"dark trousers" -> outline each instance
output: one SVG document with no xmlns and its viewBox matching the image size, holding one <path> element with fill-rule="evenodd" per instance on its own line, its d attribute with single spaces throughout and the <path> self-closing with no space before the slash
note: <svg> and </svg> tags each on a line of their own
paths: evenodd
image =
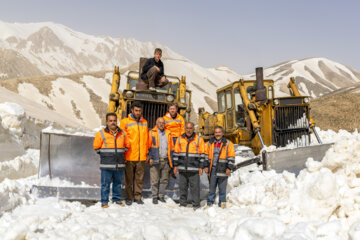
<svg viewBox="0 0 360 240">
<path fill-rule="evenodd" d="M 161 78 L 158 71 L 156 69 L 154 65 L 152 68 L 150 68 L 146 74 L 147 78 L 147 81 L 149 85 L 149 87 L 154 87 L 152 88 L 159 87 L 163 87 L 169 83 L 168 79 L 165 79 L 165 82 L 162 83 L 161 80 Z"/>
<path fill-rule="evenodd" d="M 107 204 L 109 201 L 110 185 L 112 182 L 112 201 L 115 202 L 120 201 L 121 187 L 122 182 L 124 177 L 124 169 L 121 169 L 117 170 L 101 170 L 101 202 Z"/>
<path fill-rule="evenodd" d="M 183 206 L 187 205 L 188 189 L 190 186 L 190 192 L 192 199 L 192 203 L 193 207 L 199 207 L 200 205 L 200 177 L 198 172 L 179 172 L 179 180 L 180 200 L 180 205 Z"/>
<path fill-rule="evenodd" d="M 207 204 L 210 205 L 214 203 L 216 195 L 216 189 L 218 185 L 219 191 L 219 202 L 218 204 L 220 207 L 222 202 L 226 202 L 226 193 L 227 181 L 227 177 L 216 177 L 216 168 L 214 167 L 212 167 L 211 175 L 210 180 L 208 197 Z"/>
<path fill-rule="evenodd" d="M 141 199 L 141 195 L 143 187 L 144 181 L 144 177 L 145 161 L 126 161 L 125 166 L 125 181 L 126 199 L 129 200 L 133 200 L 133 199 L 137 200 Z"/>
<path fill-rule="evenodd" d="M 168 184 L 169 174 L 170 166 L 169 168 L 168 158 L 164 158 L 166 159 L 160 159 L 158 164 L 153 165 L 150 167 L 151 187 L 152 194 L 152 198 L 164 198 L 165 190 Z"/>
</svg>

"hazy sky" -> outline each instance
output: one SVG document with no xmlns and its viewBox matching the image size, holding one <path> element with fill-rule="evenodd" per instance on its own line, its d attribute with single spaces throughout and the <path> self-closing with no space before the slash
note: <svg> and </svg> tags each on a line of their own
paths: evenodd
<svg viewBox="0 0 360 240">
<path fill-rule="evenodd" d="M 205 67 L 214 67 L 218 65 L 226 65 L 238 72 L 244 74 L 252 72 L 255 67 L 262 66 L 267 67 L 284 61 L 312 57 L 324 57 L 347 65 L 360 72 L 360 13 L 360 1 L 303 0 L 299 1 L 284 0 L 244 1 L 173 1 L 169 0 L 165 1 L 150 0 L 146 1 L 135 0 L 129 1 L 91 1 L 71 0 L 54 1 L 26 0 L 22 1 L 13 0 L 0 2 L 0 20 L 8 22 L 31 22 L 50 21 L 63 24 L 75 30 L 94 35 L 109 35 L 113 37 L 132 37 L 141 41 L 156 41 L 168 46 L 175 51 Z"/>
</svg>

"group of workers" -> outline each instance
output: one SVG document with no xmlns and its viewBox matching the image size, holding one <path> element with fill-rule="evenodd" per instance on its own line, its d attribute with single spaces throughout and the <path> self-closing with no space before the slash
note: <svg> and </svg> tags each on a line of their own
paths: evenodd
<svg viewBox="0 0 360 240">
<path fill-rule="evenodd" d="M 226 192 L 227 178 L 234 166 L 235 155 L 233 143 L 224 138 L 223 127 L 217 126 L 214 130 L 214 136 L 209 142 L 205 143 L 202 137 L 195 133 L 194 124 L 190 122 L 185 123 L 184 119 L 178 112 L 177 104 L 169 104 L 168 113 L 157 119 L 155 127 L 149 131 L 147 122 L 142 115 L 142 103 L 134 100 L 131 107 L 131 113 L 125 118 L 120 121 L 120 126 L 117 126 L 117 116 L 114 112 L 106 114 L 106 127 L 100 131 L 96 133 L 93 146 L 100 155 L 101 183 L 101 203 L 103 208 L 108 208 L 110 187 L 112 182 L 112 201 L 122 206 L 130 205 L 134 202 L 138 204 L 143 204 L 142 195 L 145 165 L 147 162 L 150 167 L 151 188 L 153 205 L 159 202 L 166 202 L 165 192 L 170 176 L 173 175 L 179 178 L 180 206 L 188 206 L 188 193 L 189 187 L 194 210 L 200 207 L 200 176 L 207 173 L 209 180 L 209 189 L 207 205 L 211 206 L 215 202 L 216 188 L 219 187 L 219 207 L 226 208 Z M 125 178 L 125 205 L 121 200 L 121 186 Z"/>
</svg>

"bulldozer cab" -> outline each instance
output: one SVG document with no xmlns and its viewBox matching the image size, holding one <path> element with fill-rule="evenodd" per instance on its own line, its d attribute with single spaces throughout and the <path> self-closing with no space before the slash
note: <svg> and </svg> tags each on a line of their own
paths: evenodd
<svg viewBox="0 0 360 240">
<path fill-rule="evenodd" d="M 238 81 L 231 84 L 222 88 L 217 91 L 218 109 L 219 118 L 218 118 L 220 125 L 224 128 L 227 135 L 232 134 L 235 130 L 240 128 L 247 131 L 251 131 L 252 127 L 250 120 L 245 107 L 244 102 L 240 93 Z M 245 81 L 245 86 L 248 98 L 253 100 L 255 91 L 254 87 L 255 81 Z M 268 99 L 273 99 L 274 97 L 273 87 L 274 83 L 273 80 L 264 80 L 264 84 L 266 89 Z"/>
</svg>

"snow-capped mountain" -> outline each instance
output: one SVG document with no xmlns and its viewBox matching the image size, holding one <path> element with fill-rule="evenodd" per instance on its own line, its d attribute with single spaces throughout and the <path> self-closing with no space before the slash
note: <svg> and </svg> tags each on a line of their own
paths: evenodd
<svg viewBox="0 0 360 240">
<path fill-rule="evenodd" d="M 103 71 L 99 72 L 67 75 L 66 76 L 50 75 L 35 77 L 11 79 L 0 81 L 0 85 L 27 98 L 64 116 L 69 119 L 89 128 L 94 128 L 99 127 L 107 111 L 108 97 L 111 89 L 112 71 Z M 225 67 L 221 67 L 210 69 L 203 68 L 195 63 L 188 60 L 168 59 L 163 59 L 166 74 L 177 77 L 186 76 L 187 82 L 187 88 L 192 90 L 192 95 L 193 115 L 196 115 L 199 107 L 205 107 L 206 110 L 212 112 L 217 109 L 216 98 L 216 90 L 221 87 L 229 83 L 240 79 L 240 75 Z M 127 81 L 127 73 L 130 71 L 138 71 L 138 63 L 134 63 L 128 67 L 120 70 L 121 74 L 120 89 L 125 89 Z"/>
<path fill-rule="evenodd" d="M 302 94 L 310 96 L 314 98 L 327 94 L 339 89 L 350 87 L 355 83 L 360 82 L 360 73 L 344 65 L 325 58 L 308 58 L 306 59 L 289 61 L 275 65 L 271 67 L 264 69 L 264 78 L 275 80 L 276 94 L 278 96 L 286 96 L 289 92 L 287 86 L 291 76 L 295 78 L 297 86 Z M 255 79 L 255 74 L 251 74 L 243 77 L 246 79 Z"/>
<path fill-rule="evenodd" d="M 162 48 L 164 57 L 179 59 L 186 59 L 167 47 L 155 42 L 141 42 L 134 39 L 114 38 L 107 36 L 94 36 L 75 31 L 63 25 L 50 22 L 32 23 L 8 23 L 0 21 L 0 80 L 10 78 L 35 76 L 47 74 L 69 74 L 74 73 L 107 70 L 111 69 L 116 65 L 123 67 L 135 62 L 142 56 L 151 56 L 156 47 Z"/>
</svg>

